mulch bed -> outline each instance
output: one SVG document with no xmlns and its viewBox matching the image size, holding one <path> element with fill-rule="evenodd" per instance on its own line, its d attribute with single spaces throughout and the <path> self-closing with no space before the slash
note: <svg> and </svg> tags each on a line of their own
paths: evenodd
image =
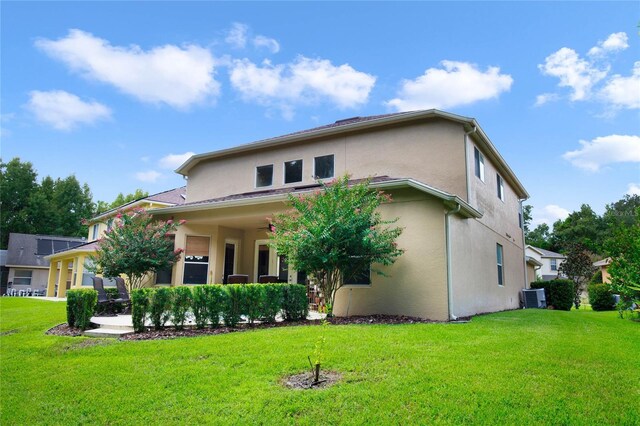
<svg viewBox="0 0 640 426">
<path fill-rule="evenodd" d="M 51 335 L 64 336 L 73 337 L 82 336 L 83 332 L 81 329 L 68 326 L 65 322 L 52 328 L 47 331 L 46 334 Z"/>
<path fill-rule="evenodd" d="M 314 383 L 312 374 L 309 372 L 302 373 L 286 377 L 281 380 L 282 385 L 288 388 L 301 390 L 308 389 L 320 389 L 330 387 L 339 381 L 342 377 L 341 373 L 333 371 L 321 371 L 318 383 Z"/>
</svg>

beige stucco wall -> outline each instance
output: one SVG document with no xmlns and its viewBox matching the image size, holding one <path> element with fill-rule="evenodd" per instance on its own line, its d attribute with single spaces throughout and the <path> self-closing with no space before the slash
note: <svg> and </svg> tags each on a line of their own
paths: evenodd
<svg viewBox="0 0 640 426">
<path fill-rule="evenodd" d="M 607 284 L 611 282 L 611 276 L 608 271 L 608 265 L 605 266 L 601 266 L 600 268 L 602 275 L 602 282 Z"/>
<path fill-rule="evenodd" d="M 334 312 L 339 316 L 352 315 L 382 314 L 415 316 L 437 320 L 446 320 L 448 315 L 447 299 L 444 224 L 444 208 L 441 201 L 412 191 L 402 191 L 393 193 L 395 203 L 381 206 L 382 215 L 387 218 L 399 217 L 397 224 L 405 229 L 398 240 L 399 246 L 407 251 L 393 265 L 383 269 L 388 277 L 372 274 L 372 284 L 368 286 L 346 286 L 338 290 Z"/>
<path fill-rule="evenodd" d="M 528 288 L 530 283 L 536 281 L 536 276 L 537 276 L 536 272 L 535 265 L 533 265 L 528 263 L 526 264 L 527 278 L 525 282 Z"/>
<path fill-rule="evenodd" d="M 364 132 L 346 134 L 324 139 L 274 148 L 258 150 L 247 153 L 201 162 L 190 171 L 187 187 L 187 202 L 193 202 L 233 194 L 292 186 L 298 186 L 315 183 L 313 177 L 314 157 L 333 154 L 335 161 L 335 177 L 340 176 L 347 172 L 355 178 L 386 175 L 398 178 L 413 178 L 442 190 L 459 195 L 462 199 L 466 199 L 466 178 L 464 156 L 464 133 L 462 125 L 445 120 L 430 120 L 419 123 L 415 123 Z M 303 181 L 284 186 L 284 161 L 303 159 Z M 255 187 L 255 167 L 274 164 L 273 186 L 260 188 Z M 212 185 L 212 182 L 224 182 L 224 185 Z"/>
<path fill-rule="evenodd" d="M 13 283 L 15 275 L 15 270 L 28 270 L 32 271 L 31 285 L 20 285 L 12 284 L 12 288 L 18 289 L 24 289 L 28 288 L 35 289 L 46 289 L 48 280 L 48 269 L 37 268 L 23 267 L 19 268 L 11 267 L 9 269 L 7 281 Z"/>
</svg>

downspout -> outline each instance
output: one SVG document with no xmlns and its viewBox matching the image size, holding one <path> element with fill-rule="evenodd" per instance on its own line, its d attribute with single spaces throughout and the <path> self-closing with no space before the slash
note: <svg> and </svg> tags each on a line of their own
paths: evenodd
<svg viewBox="0 0 640 426">
<path fill-rule="evenodd" d="M 450 210 L 445 213 L 445 233 L 446 255 L 447 286 L 448 298 L 448 310 L 449 320 L 456 320 L 457 318 L 453 313 L 453 300 L 452 277 L 451 245 L 450 236 L 450 215 L 458 213 L 461 208 L 461 204 L 457 203 L 456 207 Z"/>
<path fill-rule="evenodd" d="M 519 199 L 520 210 L 521 222 L 521 230 L 523 249 L 523 254 L 524 276 L 524 288 L 528 290 L 528 286 L 529 280 L 527 275 L 526 254 L 526 244 L 524 230 L 524 212 L 522 206 L 522 202 L 526 199 Z"/>
<path fill-rule="evenodd" d="M 474 125 L 472 129 L 464 134 L 464 141 L 465 161 L 466 181 L 467 197 L 466 202 L 471 204 L 470 197 L 470 176 L 468 162 L 469 151 L 468 148 L 468 136 L 473 133 L 477 132 L 477 126 Z"/>
</svg>

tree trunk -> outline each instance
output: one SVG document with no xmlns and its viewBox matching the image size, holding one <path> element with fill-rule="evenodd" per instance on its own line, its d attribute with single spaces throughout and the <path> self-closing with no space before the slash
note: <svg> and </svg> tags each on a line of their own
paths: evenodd
<svg viewBox="0 0 640 426">
<path fill-rule="evenodd" d="M 321 364 L 320 363 L 316 363 L 315 365 L 314 380 L 314 384 L 319 382 L 320 372 L 320 368 Z"/>
</svg>

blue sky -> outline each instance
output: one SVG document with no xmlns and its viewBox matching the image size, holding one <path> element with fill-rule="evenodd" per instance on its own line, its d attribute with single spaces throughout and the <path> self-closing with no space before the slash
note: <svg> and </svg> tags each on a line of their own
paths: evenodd
<svg viewBox="0 0 640 426">
<path fill-rule="evenodd" d="M 33 163 L 40 176 L 64 177 L 72 173 L 91 186 L 95 199 L 111 201 L 119 192 L 130 193 L 139 187 L 152 193 L 182 185 L 183 179 L 172 171 L 187 154 L 211 151 L 328 123 L 343 118 L 433 107 L 476 118 L 531 194 L 535 223 L 555 220 L 587 203 L 599 212 L 626 193 L 640 193 L 640 9 L 637 2 L 530 2 L 284 3 L 142 2 L 1 2 L 1 70 L 2 157 L 5 161 L 16 156 Z"/>
</svg>

